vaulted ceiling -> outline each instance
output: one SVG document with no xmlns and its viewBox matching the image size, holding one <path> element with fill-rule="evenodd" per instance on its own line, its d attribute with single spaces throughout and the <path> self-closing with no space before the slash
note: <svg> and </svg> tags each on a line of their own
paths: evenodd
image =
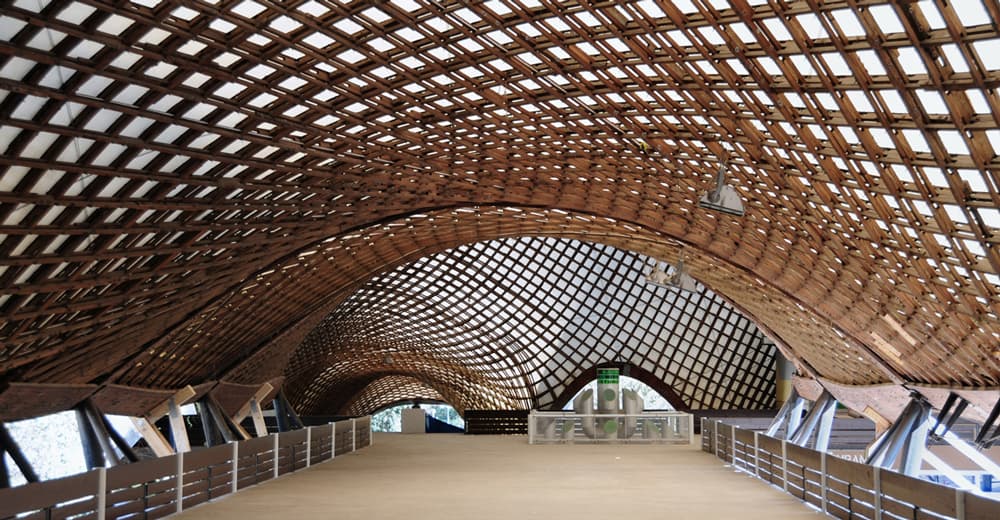
<svg viewBox="0 0 1000 520">
<path fill-rule="evenodd" d="M 650 257 L 590 242 L 523 237 L 475 243 L 418 260 L 372 279 L 332 311 L 304 340 L 285 371 L 288 395 L 307 414 L 335 414 L 366 400 L 366 394 L 391 395 L 382 379 L 397 381 L 398 374 L 413 375 L 461 412 L 467 409 L 547 409 L 572 397 L 572 383 L 588 374 L 592 380 L 594 366 L 618 364 L 668 388 L 676 407 L 687 409 L 765 409 L 775 406 L 775 347 L 750 320 L 703 286 L 689 292 L 647 283 L 644 278 L 655 262 Z"/>
<path fill-rule="evenodd" d="M 572 238 L 670 261 L 684 254 L 695 278 L 748 315 L 794 361 L 803 375 L 839 385 L 941 385 L 977 390 L 1000 385 L 1000 9 L 995 2 L 841 0 L 576 2 L 332 1 L 20 1 L 0 5 L 0 382 L 120 384 L 167 389 L 219 379 L 252 384 L 292 374 L 343 303 L 369 317 L 355 292 L 402 265 L 467 244 L 518 235 Z M 697 202 L 722 167 L 743 199 L 747 213 L 740 218 L 699 208 Z"/>
</svg>

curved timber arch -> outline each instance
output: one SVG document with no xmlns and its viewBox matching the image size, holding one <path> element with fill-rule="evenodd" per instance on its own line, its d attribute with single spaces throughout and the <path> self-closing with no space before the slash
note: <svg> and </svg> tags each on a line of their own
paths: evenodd
<svg viewBox="0 0 1000 520">
<path fill-rule="evenodd" d="M 411 6 L 259 3 L 203 4 L 166 2 L 7 4 L 0 8 L 5 56 L 0 74 L 0 331 L 0 383 L 115 383 L 164 389 L 196 384 L 227 374 L 252 384 L 284 372 L 301 341 L 370 276 L 451 247 L 499 237 L 530 235 L 574 236 L 673 261 L 682 242 L 696 276 L 770 329 L 811 374 L 852 386 L 885 382 L 977 389 L 1000 385 L 1000 144 L 997 140 L 1000 12 L 993 2 L 825 2 L 813 4 L 680 2 L 523 4 L 415 1 Z M 702 211 L 697 202 L 722 168 L 744 202 L 747 214 L 739 218 Z M 520 217 L 494 214 L 503 206 L 524 208 Z"/>
<path fill-rule="evenodd" d="M 612 245 L 669 261 L 675 260 L 682 250 L 678 243 L 660 234 L 611 219 L 577 214 L 559 210 L 547 211 L 513 208 L 470 208 L 461 213 L 430 214 L 420 219 L 410 219 L 326 244 L 328 255 L 347 259 L 329 272 L 337 277 L 327 282 L 307 282 L 310 287 L 326 285 L 343 289 L 296 326 L 291 338 L 285 340 L 280 348 L 289 353 L 336 305 L 359 287 L 369 278 L 389 266 L 401 265 L 402 261 L 387 263 L 384 258 L 400 258 L 398 251 L 407 251 L 406 260 L 413 260 L 466 242 L 504 236 L 527 235 L 570 237 Z M 827 319 L 810 313 L 797 302 L 788 300 L 780 291 L 768 290 L 767 282 L 710 257 L 704 257 L 694 248 L 685 248 L 694 275 L 715 291 L 731 300 L 776 334 L 779 341 L 793 343 L 799 338 L 816 343 L 817 354 L 805 356 L 829 377 L 861 384 L 885 381 L 886 375 L 873 372 L 870 364 L 851 362 L 866 353 L 845 342 L 843 335 L 826 328 Z M 251 367 L 271 368 L 285 366 L 286 362 L 274 362 L 271 357 L 277 345 L 273 345 L 233 373 L 231 377 L 255 380 L 266 375 Z M 849 355 L 841 356 L 834 365 L 818 361 L 832 345 L 843 345 Z M 280 292 L 282 285 L 277 280 L 269 285 L 266 278 L 249 282 L 272 293 Z M 804 276 L 812 275 L 802 263 L 792 263 L 787 270 Z M 833 368 L 840 364 L 852 365 L 850 375 Z M 283 285 L 294 288 L 304 284 L 301 280 L 294 279 Z M 427 242 L 428 235 L 434 238 L 431 247 L 419 245 Z M 823 283 L 823 278 L 814 277 L 813 282 Z M 290 369 L 293 376 L 296 369 L 293 361 Z M 778 278 L 790 276 L 786 271 Z M 464 220 L 461 215 L 474 215 Z"/>
<path fill-rule="evenodd" d="M 746 407 L 769 407 L 774 391 L 758 391 L 773 380 L 772 347 L 762 349 L 763 337 L 750 320 L 734 311 L 720 298 L 705 291 L 681 294 L 642 282 L 651 260 L 646 255 L 593 242 L 568 240 L 555 233 L 552 237 L 524 237 L 473 243 L 439 253 L 383 274 L 348 297 L 305 337 L 288 364 L 286 383 L 290 397 L 309 413 L 324 402 L 307 396 L 334 394 L 350 375 L 378 367 L 380 353 L 391 350 L 394 358 L 405 359 L 414 366 L 452 366 L 454 372 L 515 398 L 512 408 L 548 407 L 578 366 L 601 362 L 609 348 L 657 373 L 657 377 L 678 373 L 697 384 L 685 387 L 686 406 L 719 407 L 738 402 Z M 747 364 L 734 372 L 751 374 L 726 385 L 724 368 L 734 364 Z M 509 338 L 509 348 L 498 344 L 495 338 Z M 422 303 L 430 299 L 439 303 L 432 308 Z"/>
</svg>

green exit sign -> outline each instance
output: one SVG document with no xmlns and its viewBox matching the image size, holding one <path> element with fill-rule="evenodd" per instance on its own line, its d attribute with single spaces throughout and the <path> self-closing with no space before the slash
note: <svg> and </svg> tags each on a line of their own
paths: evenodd
<svg viewBox="0 0 1000 520">
<path fill-rule="evenodd" d="M 599 368 L 597 371 L 597 378 L 598 384 L 619 384 L 619 369 L 615 368 L 607 368 L 603 369 Z"/>
</svg>

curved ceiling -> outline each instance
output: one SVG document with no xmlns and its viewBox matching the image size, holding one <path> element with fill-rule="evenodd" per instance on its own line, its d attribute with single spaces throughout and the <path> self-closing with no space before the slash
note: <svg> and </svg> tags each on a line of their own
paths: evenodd
<svg viewBox="0 0 1000 520">
<path fill-rule="evenodd" d="M 979 388 L 1000 385 L 1000 97 L 1000 9 L 995 2 L 770 2 L 742 0 L 610 3 L 484 2 L 359 2 L 250 0 L 234 3 L 139 0 L 128 2 L 41 1 L 4 3 L 0 13 L 0 366 L 2 381 L 107 382 L 169 388 L 220 377 L 255 383 L 282 372 L 304 336 L 372 275 L 463 243 L 516 235 L 581 236 L 664 259 L 674 258 L 683 244 L 698 278 L 751 315 L 797 361 L 801 372 L 846 384 L 906 382 Z M 723 163 L 748 210 L 742 218 L 712 213 L 696 206 Z"/>
<path fill-rule="evenodd" d="M 774 406 L 774 347 L 751 321 L 702 286 L 693 293 L 649 284 L 644 279 L 655 261 L 649 257 L 595 243 L 547 238 L 512 238 L 471 244 L 430 256 L 373 278 L 344 301 L 307 336 L 290 361 L 285 373 L 288 396 L 307 414 L 333 414 L 353 405 L 353 388 L 395 373 L 411 374 L 435 390 L 461 413 L 466 409 L 545 409 L 551 407 L 585 370 L 604 363 L 630 364 L 674 391 L 686 409 L 766 409 Z"/>
<path fill-rule="evenodd" d="M 412 376 L 392 375 L 384 375 L 370 382 L 354 395 L 349 396 L 348 400 L 349 404 L 337 410 L 344 415 L 359 416 L 371 414 L 398 403 L 418 401 L 429 402 L 444 402 L 443 397 L 435 390 L 420 380 Z"/>
</svg>

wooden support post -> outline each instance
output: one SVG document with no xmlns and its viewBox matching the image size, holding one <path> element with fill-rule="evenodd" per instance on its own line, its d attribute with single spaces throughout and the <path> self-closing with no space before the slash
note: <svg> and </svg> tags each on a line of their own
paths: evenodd
<svg viewBox="0 0 1000 520">
<path fill-rule="evenodd" d="M 273 386 L 269 383 L 264 383 L 250 400 L 247 401 L 232 418 L 233 422 L 239 424 L 249 415 L 253 415 L 253 410 L 255 406 L 259 409 L 259 403 L 263 401 L 273 390 Z M 266 434 L 258 431 L 257 436 L 262 436 Z"/>
<path fill-rule="evenodd" d="M 353 417 L 351 420 L 351 427 L 352 439 L 351 450 L 352 452 L 356 451 L 356 442 L 357 438 L 356 431 L 356 422 Z"/>
<path fill-rule="evenodd" d="M 38 482 L 39 478 L 28 460 L 25 456 L 16 442 L 2 423 L 0 423 L 0 457 L 6 452 L 18 467 L 22 474 L 28 482 Z M 8 480 L 7 484 L 9 487 L 9 478 L 7 475 L 5 464 L 4 466 L 4 478 Z"/>
<path fill-rule="evenodd" d="M 330 423 L 331 431 L 331 460 L 335 458 L 336 454 L 336 423 Z"/>
<path fill-rule="evenodd" d="M 172 396 L 150 410 L 145 415 L 151 424 L 155 424 L 158 419 L 169 414 L 172 408 L 180 407 L 186 403 L 198 393 L 192 386 L 186 386 L 178 391 Z"/>
<path fill-rule="evenodd" d="M 185 452 L 190 451 L 190 445 L 183 416 L 180 409 L 180 405 L 172 397 L 168 401 L 168 411 L 171 436 L 172 441 L 175 452 Z"/>
<path fill-rule="evenodd" d="M 966 516 L 966 502 L 965 498 L 966 494 L 966 491 L 961 489 L 956 489 L 956 520 L 965 520 Z"/>
<path fill-rule="evenodd" d="M 251 415 L 253 421 L 256 437 L 262 437 L 268 435 L 267 428 L 259 402 L 256 398 L 252 398 L 249 403 L 250 410 L 249 414 Z"/>
<path fill-rule="evenodd" d="M 157 457 L 163 457 L 176 453 L 167 440 L 162 434 L 149 420 L 144 417 L 132 417 L 131 419 L 133 426 L 136 430 L 143 438 Z"/>
</svg>

